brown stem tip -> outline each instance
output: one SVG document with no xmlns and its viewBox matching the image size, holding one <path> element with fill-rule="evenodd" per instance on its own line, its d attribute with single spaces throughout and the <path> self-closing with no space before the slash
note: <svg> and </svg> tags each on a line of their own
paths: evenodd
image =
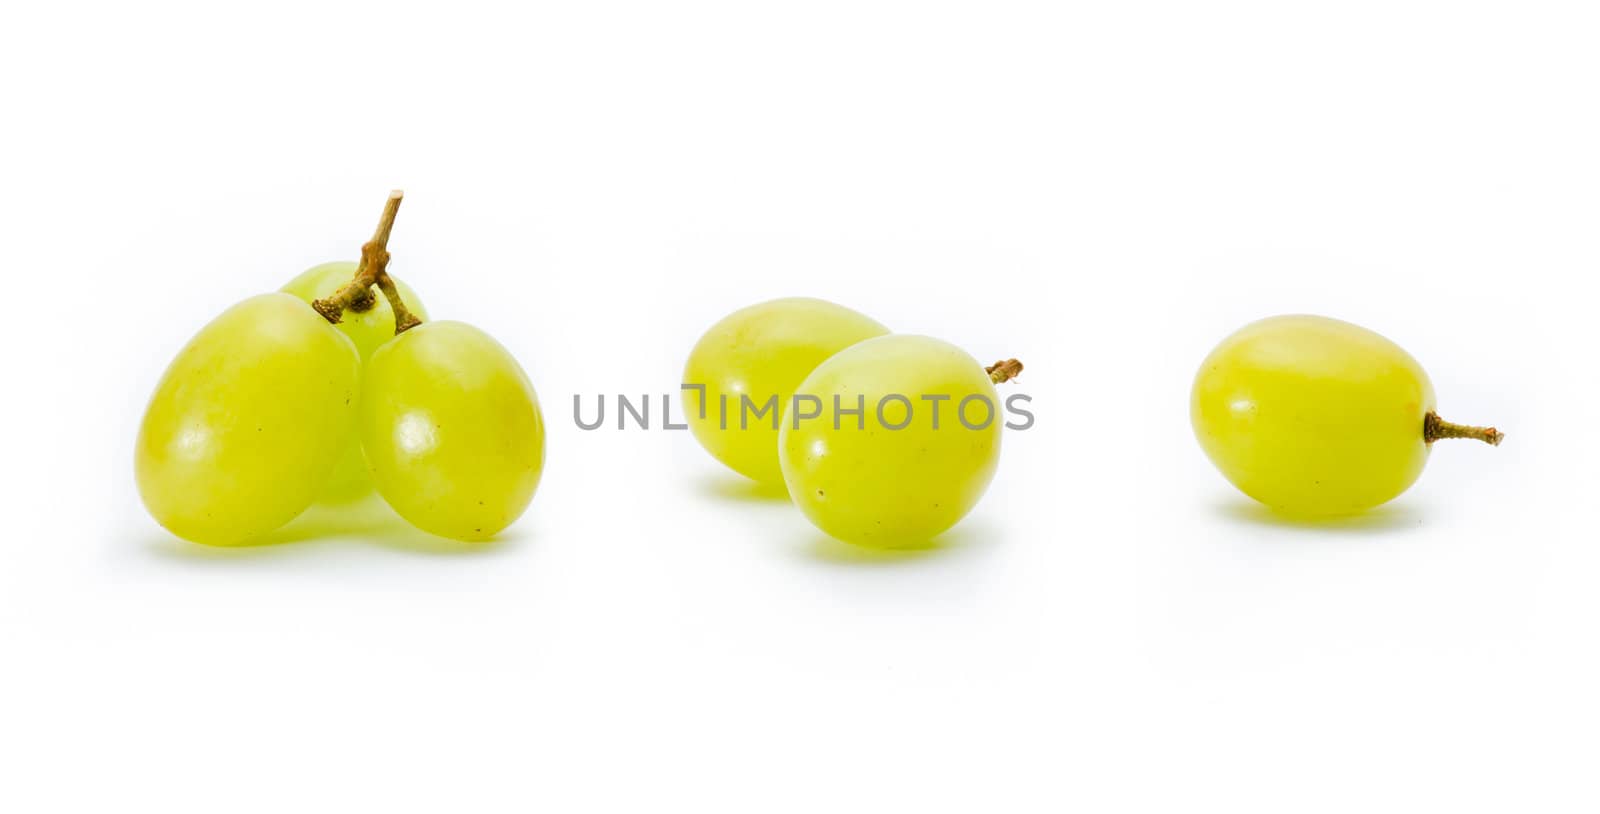
<svg viewBox="0 0 1600 814">
<path fill-rule="evenodd" d="M 1023 365 L 1018 359 L 1005 359 L 985 368 L 993 383 L 1000 384 L 1016 378 L 1023 371 Z"/>
<path fill-rule="evenodd" d="M 380 270 L 376 276 L 376 284 L 390 304 L 395 318 L 395 334 L 398 335 L 409 329 L 421 324 L 421 319 L 408 309 L 403 301 L 393 280 L 384 270 Z"/>
<path fill-rule="evenodd" d="M 1505 437 L 1503 433 L 1492 427 L 1481 427 L 1457 424 L 1443 420 L 1437 413 L 1431 411 L 1426 414 L 1424 424 L 1424 441 L 1429 444 L 1442 439 L 1462 438 L 1482 441 L 1497 447 Z"/>
</svg>

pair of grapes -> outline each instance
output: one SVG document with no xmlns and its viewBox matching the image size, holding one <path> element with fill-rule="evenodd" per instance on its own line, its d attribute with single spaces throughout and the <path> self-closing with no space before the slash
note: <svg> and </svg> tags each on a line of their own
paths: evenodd
<svg viewBox="0 0 1600 814">
<path fill-rule="evenodd" d="M 170 363 L 147 407 L 136 446 L 136 477 L 143 501 L 156 520 L 176 535 L 195 542 L 228 545 L 254 540 L 286 524 L 319 499 L 353 498 L 374 487 L 400 516 L 425 531 L 460 540 L 485 540 L 517 520 L 531 500 L 544 464 L 544 425 L 534 389 L 516 361 L 493 337 L 461 322 L 429 322 L 413 290 L 387 274 L 387 243 L 402 194 L 392 192 L 373 238 L 363 246 L 360 263 L 338 262 L 314 267 L 274 293 L 258 295 L 233 306 L 203 328 Z"/>
<path fill-rule="evenodd" d="M 951 528 L 971 510 L 986 491 L 999 463 L 1001 426 L 995 385 L 1016 375 L 1022 366 L 1013 359 L 986 368 L 959 347 L 929 336 L 891 335 L 887 327 L 856 311 L 819 299 L 785 298 L 737 310 L 711 327 L 694 346 L 684 370 L 684 409 L 694 435 L 706 450 L 730 468 L 762 484 L 781 485 L 807 518 L 821 530 L 845 542 L 878 547 L 916 546 Z M 974 408 L 970 422 L 957 412 L 974 399 L 985 403 L 987 414 Z M 770 402 L 778 412 L 751 418 Z"/>
</svg>

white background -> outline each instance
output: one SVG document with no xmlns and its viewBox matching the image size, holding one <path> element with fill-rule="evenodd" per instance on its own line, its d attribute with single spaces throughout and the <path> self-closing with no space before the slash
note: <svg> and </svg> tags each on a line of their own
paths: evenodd
<svg viewBox="0 0 1600 814">
<path fill-rule="evenodd" d="M 1599 24 L 1585 2 L 847 3 L 340 4 L 15 3 L 0 18 L 0 268 L 5 284 L 4 525 L 0 537 L 0 809 L 11 811 L 937 811 L 1595 811 L 1599 698 L 1594 323 L 1600 191 Z M 382 510 L 301 520 L 275 545 L 224 551 L 176 542 L 144 514 L 131 480 L 132 443 L 144 402 L 168 359 L 212 315 L 321 261 L 355 257 L 390 187 L 406 188 L 390 268 L 420 291 L 433 315 L 476 323 L 516 352 L 538 387 L 551 427 L 545 480 L 528 514 L 497 545 L 463 546 L 411 532 Z M 1038 425 L 1010 436 L 990 494 L 936 552 L 876 556 L 824 541 L 788 504 L 753 497 L 681 432 L 577 431 L 573 395 L 672 393 L 692 341 L 725 312 L 774 296 L 804 294 L 846 303 L 902 331 L 939 335 L 983 358 L 1022 357 Z M 1318 312 L 1373 327 L 1408 348 L 1431 373 L 1445 417 L 1504 428 L 1506 445 L 1441 444 L 1416 488 L 1368 518 L 1332 527 L 1286 526 L 1263 516 L 1213 472 L 1189 434 L 1186 394 L 1194 368 L 1216 341 L 1249 320 L 1281 312 Z"/>
</svg>

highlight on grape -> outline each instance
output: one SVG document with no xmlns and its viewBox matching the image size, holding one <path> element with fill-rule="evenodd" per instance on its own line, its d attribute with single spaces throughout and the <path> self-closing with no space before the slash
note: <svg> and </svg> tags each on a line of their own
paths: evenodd
<svg viewBox="0 0 1600 814">
<path fill-rule="evenodd" d="M 719 394 L 715 404 L 709 406 L 704 383 L 683 383 L 679 388 L 686 394 L 694 394 L 694 408 L 687 411 L 698 420 L 713 421 L 719 430 L 780 430 L 785 423 L 797 428 L 811 421 L 829 422 L 836 431 L 851 425 L 863 431 L 871 418 L 888 431 L 904 430 L 925 413 L 932 429 L 983 430 L 1001 418 L 1006 429 L 1016 431 L 1032 430 L 1037 418 L 1029 408 L 1033 397 L 1021 391 L 1009 394 L 998 404 L 986 394 L 971 393 L 958 397 L 949 393 L 885 394 L 869 404 L 866 394 L 857 393 L 852 401 L 837 393 L 829 406 L 821 397 L 803 392 L 784 398 L 774 392 L 759 400 L 746 392 L 734 399 L 725 393 Z M 614 396 L 612 418 L 608 421 L 607 394 L 596 394 L 586 420 L 583 394 L 573 394 L 573 421 L 580 430 L 593 431 L 605 428 L 626 429 L 681 431 L 690 429 L 690 424 L 674 422 L 671 395 L 658 394 L 660 423 L 652 424 L 651 396 L 643 395 L 636 400 L 620 392 Z"/>
</svg>

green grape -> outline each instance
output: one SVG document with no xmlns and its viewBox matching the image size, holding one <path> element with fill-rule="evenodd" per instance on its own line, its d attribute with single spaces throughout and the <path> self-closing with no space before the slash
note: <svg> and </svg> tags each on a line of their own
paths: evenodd
<svg viewBox="0 0 1600 814">
<path fill-rule="evenodd" d="M 1432 441 L 1447 437 L 1477 438 L 1497 444 L 1502 435 L 1491 428 L 1462 427 L 1437 419 L 1433 388 L 1424 370 L 1409 354 L 1385 337 L 1356 325 L 1324 317 L 1295 315 L 1269 318 L 1250 324 L 1227 338 L 1202 363 L 1191 392 L 1191 420 L 1200 445 L 1224 476 L 1243 492 L 1283 515 L 1312 517 L 1350 514 L 1375 507 L 1401 494 L 1418 478 L 1428 458 Z"/>
<path fill-rule="evenodd" d="M 345 311 L 341 322 L 334 327 L 353 341 L 363 361 L 369 359 L 373 352 L 395 336 L 394 313 L 387 299 L 374 290 L 372 306 L 364 311 L 349 309 Z M 351 437 L 346 442 L 333 474 L 319 497 L 325 501 L 344 502 L 370 493 L 373 487 L 358 439 Z M 335 261 L 316 266 L 300 274 L 281 289 L 309 303 L 319 298 L 328 297 L 352 280 L 359 265 L 353 261 Z M 395 285 L 407 307 L 420 319 L 427 320 L 427 315 L 422 303 L 411 288 L 396 278 Z"/>
<path fill-rule="evenodd" d="M 326 482 L 352 430 L 360 375 L 360 360 L 354 345 L 305 303 L 286 293 L 255 296 L 234 306 L 207 325 L 180 351 L 161 379 L 145 413 L 135 449 L 136 480 L 145 505 L 155 519 L 175 535 L 200 543 L 229 544 L 244 542 L 278 528 L 303 512 Z"/>
<path fill-rule="evenodd" d="M 777 456 L 777 421 L 799 384 L 823 361 L 858 342 L 889 333 L 887 328 L 862 314 L 826 301 L 809 298 L 784 298 L 739 309 L 712 326 L 694 346 L 684 370 L 683 384 L 704 386 L 704 393 L 689 388 L 682 392 L 687 424 L 703 447 L 722 463 L 757 482 L 775 484 L 783 482 Z M 773 399 L 772 413 L 756 416 Z"/>
<path fill-rule="evenodd" d="M 373 354 L 364 371 L 358 423 L 360 438 L 378 491 L 398 514 L 414 525 L 433 534 L 460 540 L 487 540 L 521 516 L 534 494 L 543 468 L 545 431 L 535 391 L 517 361 L 494 339 L 464 323 L 441 321 L 421 324 L 393 338 Z"/>
<path fill-rule="evenodd" d="M 814 369 L 802 383 L 781 427 L 778 449 L 783 476 L 791 498 L 816 527 L 845 542 L 878 547 L 920 546 L 953 526 L 971 510 L 987 489 L 999 461 L 1002 420 L 997 393 L 985 368 L 963 350 L 945 342 L 924 336 L 892 335 L 863 341 L 837 353 Z M 864 409 L 860 418 L 839 410 Z M 818 418 L 802 418 L 820 410 Z"/>
</svg>

